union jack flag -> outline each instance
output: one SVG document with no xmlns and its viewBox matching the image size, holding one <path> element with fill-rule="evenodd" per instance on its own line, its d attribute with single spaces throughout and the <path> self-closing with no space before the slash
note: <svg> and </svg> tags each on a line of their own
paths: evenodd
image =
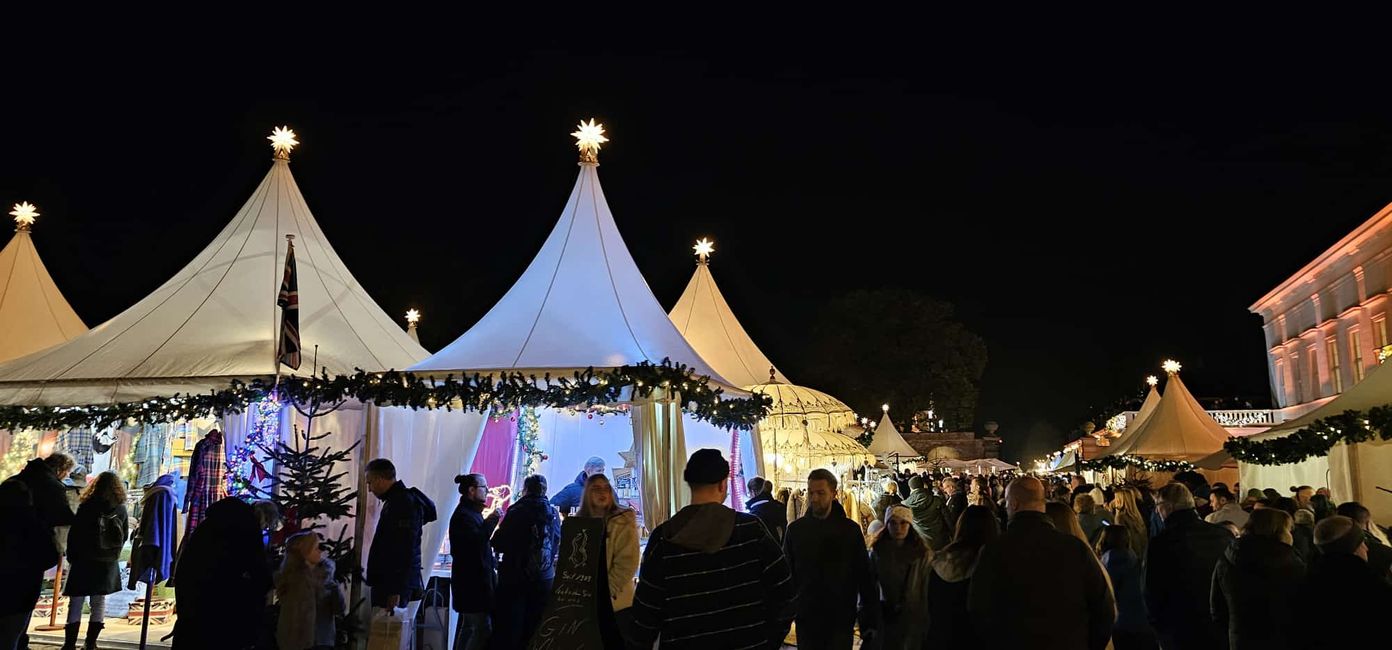
<svg viewBox="0 0 1392 650">
<path fill-rule="evenodd" d="M 282 320 L 279 363 L 296 370 L 301 366 L 301 348 L 298 315 L 298 307 L 297 274 L 294 253 L 293 241 L 289 241 L 282 283 L 277 303 L 282 310 Z"/>
</svg>

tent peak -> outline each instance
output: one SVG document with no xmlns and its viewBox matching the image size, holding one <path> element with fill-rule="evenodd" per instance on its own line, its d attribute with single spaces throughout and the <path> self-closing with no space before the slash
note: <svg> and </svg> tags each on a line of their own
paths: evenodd
<svg viewBox="0 0 1392 650">
<path fill-rule="evenodd" d="M 598 165 L 597 157 L 602 144 L 610 140 L 604 135 L 605 130 L 603 124 L 597 124 L 593 117 L 587 123 L 583 120 L 578 123 L 577 131 L 571 133 L 576 139 L 576 145 L 580 152 L 580 161 L 582 165 L 589 164 Z"/>
<path fill-rule="evenodd" d="M 13 205 L 13 210 L 8 214 L 12 215 L 16 223 L 16 232 L 28 232 L 35 220 L 39 215 L 35 206 L 26 201 Z"/>
<path fill-rule="evenodd" d="M 299 142 L 296 138 L 296 134 L 287 126 L 282 126 L 273 128 L 272 134 L 267 138 L 271 143 L 274 153 L 274 161 L 284 161 L 288 163 L 290 153 Z"/>
</svg>

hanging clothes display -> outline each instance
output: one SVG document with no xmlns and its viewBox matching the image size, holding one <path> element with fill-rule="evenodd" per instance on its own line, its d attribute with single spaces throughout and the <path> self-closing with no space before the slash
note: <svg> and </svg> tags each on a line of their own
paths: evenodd
<svg viewBox="0 0 1392 650">
<path fill-rule="evenodd" d="M 157 584 L 169 578 L 175 551 L 178 507 L 174 489 L 175 479 L 173 475 L 164 475 L 155 480 L 144 492 L 140 507 L 140 525 L 133 539 L 127 588 L 134 589 L 136 582 Z"/>
<path fill-rule="evenodd" d="M 60 432 L 54 449 L 70 456 L 75 460 L 75 466 L 71 472 L 75 475 L 85 475 L 91 472 L 95 454 L 94 445 L 95 431 L 84 428 L 77 428 Z"/>
<path fill-rule="evenodd" d="M 186 523 L 185 538 L 202 521 L 209 506 L 227 496 L 225 453 L 221 431 L 214 429 L 195 445 L 190 464 L 190 470 L 184 502 L 184 512 L 189 516 Z"/>
<path fill-rule="evenodd" d="M 145 426 L 135 444 L 133 455 L 133 461 L 139 468 L 136 482 L 136 486 L 149 486 L 164 473 L 164 466 L 170 455 L 168 450 L 169 442 L 169 425 L 162 423 Z"/>
</svg>

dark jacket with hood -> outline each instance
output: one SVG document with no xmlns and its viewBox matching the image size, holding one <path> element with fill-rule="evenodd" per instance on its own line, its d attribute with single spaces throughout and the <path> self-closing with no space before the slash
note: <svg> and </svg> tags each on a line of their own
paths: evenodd
<svg viewBox="0 0 1392 650">
<path fill-rule="evenodd" d="M 770 492 L 766 491 L 749 499 L 746 503 L 746 510 L 762 521 L 775 541 L 781 544 L 787 528 L 787 504 L 775 500 Z"/>
<path fill-rule="evenodd" d="M 553 580 L 555 573 L 555 560 L 561 537 L 561 526 L 559 513 L 542 495 L 529 495 L 523 497 L 510 507 L 500 523 L 492 540 L 492 548 L 504 555 L 498 573 L 500 582 L 519 584 Z"/>
<path fill-rule="evenodd" d="M 416 488 L 407 488 L 403 481 L 397 481 L 380 497 L 383 502 L 369 552 L 365 580 L 372 588 L 372 605 L 378 607 L 385 606 L 388 597 L 395 595 L 400 597 L 399 607 L 421 598 L 424 586 L 422 572 L 422 529 L 425 524 L 435 521 L 437 516 L 436 509 L 432 501 Z"/>
<path fill-rule="evenodd" d="M 22 482 L 27 486 L 40 521 L 49 528 L 72 525 L 75 515 L 69 503 L 67 489 L 42 459 L 35 458 L 27 462 L 25 466 L 14 478 Z"/>
<path fill-rule="evenodd" d="M 955 527 L 955 522 L 949 521 L 950 514 L 946 502 L 926 488 L 920 488 L 912 491 L 902 504 L 912 510 L 914 518 L 914 527 L 929 540 L 930 546 L 936 551 L 947 545 L 951 541 Z"/>
<path fill-rule="evenodd" d="M 1116 613 L 1114 599 L 1101 565 L 1087 544 L 1069 534 L 1058 531 L 1044 513 L 1031 511 L 1014 512 L 1005 532 L 983 550 L 971 582 L 968 605 L 973 623 L 989 649 L 1015 649 L 1102 650 L 1110 640 Z"/>
<path fill-rule="evenodd" d="M 930 646 L 936 648 L 982 648 L 981 635 L 977 634 L 971 622 L 968 611 L 968 594 L 980 549 L 960 548 L 947 548 L 932 559 L 932 570 L 928 584 L 928 641 Z"/>
<path fill-rule="evenodd" d="M 1370 533 L 1365 533 L 1365 542 L 1368 548 L 1368 566 L 1377 577 L 1392 585 L 1392 547 L 1383 544 Z"/>
<path fill-rule="evenodd" d="M 105 595 L 121 591 L 120 570 L 118 564 L 121 550 L 128 535 L 128 514 L 124 503 L 114 506 L 99 498 L 92 498 L 80 504 L 68 537 L 67 557 L 71 566 L 62 593 L 71 596 Z M 103 525 L 119 528 L 119 543 L 104 546 L 101 530 Z"/>
<path fill-rule="evenodd" d="M 720 504 L 689 505 L 652 531 L 643 557 L 633 607 L 635 637 L 629 640 L 633 648 L 649 648 L 660 635 L 663 650 L 722 648 L 779 648 L 791 622 L 794 587 L 787 560 L 764 526 L 756 516 L 736 512 Z"/>
<path fill-rule="evenodd" d="M 41 591 L 44 571 L 58 563 L 60 556 L 49 528 L 43 524 L 26 483 L 13 479 L 0 483 L 0 586 L 0 616 L 29 612 L 34 608 Z"/>
<path fill-rule="evenodd" d="M 485 519 L 481 512 L 481 505 L 470 501 L 466 497 L 462 497 L 451 518 L 449 526 L 449 537 L 453 564 L 451 576 L 452 606 L 455 611 L 463 613 L 488 613 L 493 611 L 495 590 L 497 581 L 495 557 L 490 545 L 490 538 L 498 524 L 497 512 Z"/>
<path fill-rule="evenodd" d="M 878 588 L 865 546 L 865 539 L 858 525 L 847 518 L 839 504 L 834 502 L 826 518 L 818 518 L 810 513 L 790 523 L 784 541 L 784 551 L 797 591 L 797 618 L 799 631 L 809 628 L 848 629 L 859 620 L 862 631 L 878 626 L 879 595 Z"/>
<path fill-rule="evenodd" d="M 1357 626 L 1366 626 L 1368 631 L 1378 630 L 1378 637 L 1367 637 L 1366 642 L 1382 636 L 1380 624 L 1392 610 L 1392 586 L 1375 576 L 1363 559 L 1349 553 L 1326 553 L 1321 550 L 1299 592 L 1304 596 L 1300 604 L 1303 623 L 1292 627 L 1299 636 L 1296 647 L 1318 650 L 1339 650 L 1352 647 L 1380 647 L 1373 643 L 1357 643 Z M 1354 628 L 1315 624 L 1311 622 L 1328 622 L 1345 621 Z"/>
<path fill-rule="evenodd" d="M 1146 576 L 1146 595 L 1148 611 L 1162 646 L 1180 648 L 1226 648 L 1227 632 L 1213 622 L 1210 608 L 1210 594 L 1215 566 L 1235 539 L 1225 527 L 1203 521 L 1194 509 L 1174 511 L 1164 520 L 1162 532 L 1152 538 L 1147 549 Z"/>
<path fill-rule="evenodd" d="M 1214 570 L 1212 581 L 1211 609 L 1214 622 L 1227 633 L 1231 650 L 1282 649 L 1290 647 L 1295 626 L 1304 623 L 1297 600 L 1297 592 L 1304 577 L 1305 567 L 1292 546 L 1269 536 L 1248 535 L 1238 539 L 1227 548 Z"/>
<path fill-rule="evenodd" d="M 271 572 L 266 563 L 259 523 L 251 506 L 238 498 L 228 497 L 211 504 L 203 522 L 191 532 L 180 554 L 175 571 L 175 594 L 178 604 L 178 616 L 174 628 L 172 650 L 240 650 L 255 644 L 263 632 L 261 621 L 272 582 Z"/>
<path fill-rule="evenodd" d="M 551 498 L 550 503 L 557 508 L 560 512 L 569 515 L 571 508 L 579 508 L 582 504 L 585 483 L 588 475 L 582 470 L 573 482 L 567 485 Z"/>
</svg>

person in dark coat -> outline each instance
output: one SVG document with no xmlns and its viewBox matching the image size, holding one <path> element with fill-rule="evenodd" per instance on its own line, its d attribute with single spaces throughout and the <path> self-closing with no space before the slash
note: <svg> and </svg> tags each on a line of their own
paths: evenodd
<svg viewBox="0 0 1392 650">
<path fill-rule="evenodd" d="M 1313 562 L 1316 552 L 1313 539 L 1313 533 L 1315 521 L 1315 516 L 1313 510 L 1302 508 L 1296 511 L 1293 516 L 1293 525 L 1291 530 L 1292 540 L 1291 546 L 1297 556 L 1306 567 Z"/>
<path fill-rule="evenodd" d="M 28 647 L 18 643 L 23 638 L 41 591 L 44 571 L 58 563 L 60 556 L 51 529 L 44 524 L 34 503 L 32 494 L 26 482 L 13 478 L 0 483 L 0 586 L 0 650 Z"/>
<path fill-rule="evenodd" d="M 366 467 L 366 481 L 370 491 L 383 502 L 368 555 L 365 581 L 371 588 L 371 607 L 393 609 L 421 599 L 423 594 L 422 555 L 421 543 L 423 526 L 436 520 L 436 508 L 432 501 L 417 488 L 408 488 L 403 481 L 397 480 L 395 467 L 389 460 L 379 458 L 369 462 Z"/>
<path fill-rule="evenodd" d="M 574 510 L 579 508 L 582 504 L 586 480 L 592 475 L 605 473 L 606 463 L 604 459 L 596 456 L 588 459 L 583 468 L 574 481 L 564 487 L 551 499 L 550 503 L 557 508 L 560 513 L 567 516 Z"/>
<path fill-rule="evenodd" d="M 966 492 L 962 488 L 959 478 L 950 476 L 942 480 L 942 485 L 947 511 L 948 528 L 946 532 L 949 539 L 953 534 L 958 520 L 968 505 Z M 945 541 L 941 546 L 945 546 L 947 542 Z"/>
<path fill-rule="evenodd" d="M 1104 524 L 1100 530 L 1098 547 L 1102 561 L 1110 579 L 1117 605 L 1117 618 L 1113 626 L 1112 637 L 1115 650 L 1154 650 L 1158 647 L 1155 633 L 1149 622 L 1144 598 L 1140 560 L 1135 554 L 1130 541 L 1131 529 L 1120 525 Z"/>
<path fill-rule="evenodd" d="M 787 508 L 785 503 L 775 499 L 772 492 L 773 488 L 772 482 L 760 477 L 756 477 L 749 482 L 751 498 L 746 502 L 746 512 L 752 514 L 760 519 L 769 530 L 770 534 L 776 542 L 781 543 L 787 528 Z"/>
<path fill-rule="evenodd" d="M 1039 479 L 1024 477 L 1013 480 L 1007 489 L 1007 509 L 1011 520 L 1004 534 L 981 553 L 970 587 L 967 606 L 973 623 L 988 649 L 1013 649 L 1103 650 L 1109 641 L 1116 615 L 1115 601 L 1101 565 L 1089 545 L 1067 533 L 1056 530 L 1045 512 L 1045 490 Z"/>
<path fill-rule="evenodd" d="M 879 497 L 874 504 L 872 514 L 874 519 L 883 522 L 887 511 L 892 506 L 901 504 L 903 500 L 899 495 L 898 483 L 887 479 L 884 483 L 884 491 Z"/>
<path fill-rule="evenodd" d="M 915 528 L 929 540 L 930 546 L 936 552 L 950 541 L 956 523 L 949 520 L 950 515 L 945 501 L 930 490 L 922 477 L 915 476 L 910 481 L 911 491 L 909 497 L 903 501 L 903 505 L 910 508 L 915 518 Z"/>
<path fill-rule="evenodd" d="M 1354 521 L 1355 525 L 1364 532 L 1367 549 L 1367 563 L 1371 571 L 1382 580 L 1392 584 L 1392 548 L 1380 540 L 1372 531 L 1375 525 L 1371 519 L 1371 513 L 1367 507 L 1358 502 L 1346 502 L 1339 505 L 1336 510 L 1336 514 L 1346 517 Z"/>
<path fill-rule="evenodd" d="M 1308 622 L 1344 621 L 1353 626 L 1375 631 L 1392 610 L 1392 586 L 1374 574 L 1368 566 L 1368 546 L 1361 528 L 1350 518 L 1335 514 L 1322 520 L 1315 526 L 1315 541 L 1319 552 L 1299 592 L 1303 595 L 1300 605 L 1303 624 L 1293 626 L 1298 638 L 1296 647 L 1314 650 L 1334 650 L 1361 646 L 1355 639 L 1364 638 L 1362 646 L 1379 647 L 1371 636 L 1366 638 L 1337 626 L 1314 624 Z"/>
<path fill-rule="evenodd" d="M 97 640 L 104 627 L 105 609 L 105 596 L 122 590 L 119 563 L 120 554 L 129 533 L 128 514 L 125 506 L 126 492 L 119 477 L 113 472 L 102 472 L 84 491 L 72 526 L 68 534 L 67 555 L 70 567 L 62 593 L 70 598 L 65 631 L 64 650 L 72 650 L 76 644 L 84 601 L 90 602 L 91 614 L 83 648 L 95 650 Z"/>
<path fill-rule="evenodd" d="M 258 521 L 251 506 L 237 497 L 227 497 L 209 506 L 204 520 L 189 536 L 180 553 L 175 569 L 174 580 L 178 611 L 173 633 L 172 650 L 243 650 L 256 644 L 263 631 L 262 620 L 267 596 L 273 584 L 270 568 L 266 565 Z"/>
<path fill-rule="evenodd" d="M 481 473 L 455 476 L 461 499 L 450 520 L 449 529 L 450 548 L 453 561 L 451 580 L 452 607 L 460 616 L 453 647 L 459 650 L 482 650 L 487 647 L 492 632 L 491 615 L 495 605 L 494 598 L 497 581 L 495 557 L 490 546 L 490 539 L 500 520 L 496 510 L 487 517 L 483 516 L 488 494 L 487 480 Z"/>
<path fill-rule="evenodd" d="M 866 552 L 864 537 L 858 525 L 848 519 L 840 508 L 835 508 L 837 480 L 827 469 L 815 469 L 808 475 L 808 515 L 791 522 L 784 540 L 784 550 L 798 593 L 796 624 L 799 648 L 850 649 L 854 627 L 859 620 L 862 639 L 868 642 L 877 631 L 879 596 Z"/>
<path fill-rule="evenodd" d="M 660 636 L 662 650 L 701 650 L 719 648 L 749 648 L 775 650 L 781 646 L 792 618 L 791 606 L 795 593 L 786 558 L 758 518 L 726 507 L 730 466 L 717 449 L 701 449 L 692 454 L 682 474 L 691 492 L 691 503 L 653 530 L 643 556 L 633 607 L 635 637 L 630 642 L 630 648 L 649 650 Z"/>
<path fill-rule="evenodd" d="M 54 453 L 43 459 L 31 459 L 20 472 L 10 479 L 22 483 L 42 529 L 54 543 L 55 552 L 61 554 L 62 549 L 53 529 L 72 525 L 74 514 L 69 502 L 67 489 L 62 483 L 76 466 L 73 458 L 63 453 Z M 36 596 L 29 606 L 30 614 L 37 601 L 37 593 L 41 587 L 42 577 L 42 571 L 33 586 Z M 19 647 L 28 647 L 28 636 L 22 629 L 19 636 Z M 26 595 L 31 589 L 26 585 L 18 591 Z M 54 563 L 44 566 L 44 571 L 56 564 L 56 558 Z"/>
<path fill-rule="evenodd" d="M 1211 610 L 1214 622 L 1227 631 L 1230 650 L 1284 649 L 1292 647 L 1294 628 L 1304 623 L 1297 593 L 1305 573 L 1305 567 L 1292 546 L 1292 520 L 1285 512 L 1273 509 L 1255 511 L 1243 529 L 1243 534 L 1224 553 L 1218 562 L 1212 578 Z"/>
<path fill-rule="evenodd" d="M 508 509 L 492 539 L 492 548 L 503 555 L 498 574 L 499 579 L 493 620 L 494 632 L 492 648 L 499 650 L 522 650 L 537 627 L 550 594 L 555 575 L 555 563 L 561 536 L 560 513 L 546 500 L 547 484 L 544 475 L 531 475 L 524 480 L 522 497 Z"/>
<path fill-rule="evenodd" d="M 953 541 L 932 559 L 933 570 L 928 583 L 929 626 L 928 633 L 929 644 L 935 648 L 979 648 L 981 638 L 972 625 L 968 611 L 968 596 L 972 577 L 981 551 L 1000 536 L 1000 526 L 993 508 L 980 505 L 970 505 L 964 512 L 958 523 Z"/>
<path fill-rule="evenodd" d="M 1195 509 L 1192 495 L 1182 483 L 1171 483 L 1159 489 L 1155 511 L 1163 520 L 1163 530 L 1152 539 L 1147 550 L 1146 573 L 1146 595 L 1148 611 L 1163 649 L 1221 649 L 1227 646 L 1227 632 L 1213 622 L 1209 604 L 1214 568 L 1234 538 L 1224 527 L 1203 521 Z"/>
</svg>

